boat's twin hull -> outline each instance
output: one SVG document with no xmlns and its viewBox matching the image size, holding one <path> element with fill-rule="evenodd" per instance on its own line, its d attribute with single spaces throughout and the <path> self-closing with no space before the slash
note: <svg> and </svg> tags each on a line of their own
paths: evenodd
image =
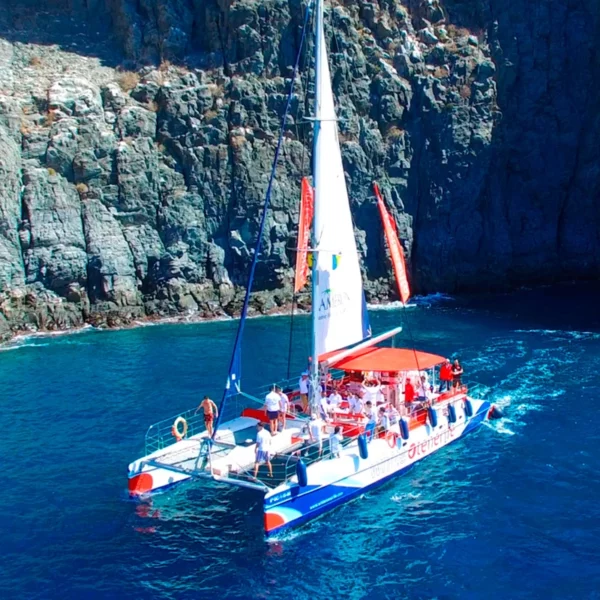
<svg viewBox="0 0 600 600">
<path fill-rule="evenodd" d="M 271 535 L 285 528 L 299 525 L 382 484 L 391 478 L 406 472 L 418 461 L 471 432 L 487 418 L 491 404 L 483 401 L 472 401 L 474 413 L 471 418 L 465 417 L 452 425 L 445 418 L 434 430 L 427 425 L 412 433 L 407 441 L 398 438 L 392 448 L 386 439 L 373 440 L 369 445 L 369 456 L 363 460 L 357 454 L 329 460 L 324 460 L 309 466 L 307 470 L 307 485 L 303 487 L 291 484 L 277 488 L 265 496 L 264 506 L 266 534 Z"/>
<path fill-rule="evenodd" d="M 407 471 L 418 461 L 471 432 L 487 418 L 491 405 L 485 401 L 471 400 L 474 415 L 469 418 L 463 407 L 456 423 L 451 424 L 445 416 L 440 416 L 438 426 L 433 429 L 428 424 L 411 431 L 408 441 L 399 437 L 394 440 L 381 438 L 372 440 L 368 445 L 368 458 L 360 458 L 356 443 L 346 449 L 340 458 L 326 459 L 310 464 L 307 469 L 307 486 L 301 487 L 292 481 L 282 485 L 268 493 L 264 499 L 264 524 L 267 535 L 271 535 L 285 528 L 299 525 L 360 495 Z M 186 473 L 178 472 L 148 463 L 144 460 L 130 464 L 129 492 L 133 495 L 163 491 L 192 477 Z M 190 444 L 189 453 L 197 455 L 199 448 L 199 440 L 182 441 L 178 447 Z"/>
</svg>

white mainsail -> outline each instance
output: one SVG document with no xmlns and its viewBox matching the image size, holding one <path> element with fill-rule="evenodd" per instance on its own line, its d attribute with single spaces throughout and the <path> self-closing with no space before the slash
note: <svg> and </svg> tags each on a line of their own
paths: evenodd
<svg viewBox="0 0 600 600">
<path fill-rule="evenodd" d="M 314 241 L 316 249 L 316 264 L 313 297 L 315 349 L 317 355 L 342 348 L 360 341 L 370 335 L 360 269 L 338 137 L 338 130 L 322 23 L 322 19 L 318 19 L 317 23 L 320 47 L 317 52 L 316 119 L 313 163 L 313 171 L 315 188 Z"/>
</svg>

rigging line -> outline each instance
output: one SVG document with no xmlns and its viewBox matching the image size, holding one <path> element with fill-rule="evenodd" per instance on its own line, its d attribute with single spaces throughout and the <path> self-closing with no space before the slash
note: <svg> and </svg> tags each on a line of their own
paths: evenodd
<svg viewBox="0 0 600 600">
<path fill-rule="evenodd" d="M 253 258 L 243 305 L 228 373 L 227 381 L 219 407 L 218 416 L 215 423 L 211 441 L 215 438 L 223 413 L 223 407 L 228 396 L 237 394 L 231 388 L 239 390 L 241 365 L 241 345 L 250 299 L 251 291 L 259 256 L 266 223 L 266 218 L 270 202 L 271 193 L 279 157 L 283 143 L 287 118 L 290 111 L 295 83 L 302 54 L 302 50 L 306 37 L 313 1 L 309 0 L 306 9 L 299 49 L 296 59 L 290 83 L 290 89 L 282 121 L 281 129 L 276 148 L 269 180 L 258 234 L 256 247 Z"/>
<path fill-rule="evenodd" d="M 417 370 L 420 374 L 420 368 L 418 359 L 418 355 L 415 344 L 412 329 L 409 323 L 408 312 L 404 304 L 404 322 L 408 331 L 413 352 L 414 353 Z"/>
<path fill-rule="evenodd" d="M 309 40 L 304 47 L 302 64 L 300 68 L 300 80 L 302 84 L 302 90 L 303 94 L 302 102 L 299 101 L 297 106 L 295 119 L 296 139 L 302 144 L 302 151 L 300 169 L 301 176 L 304 176 L 306 167 L 306 146 L 304 142 L 304 133 L 301 138 L 299 125 L 300 119 L 300 112 L 305 112 L 308 95 L 309 72 L 306 68 L 309 54 L 308 52 Z M 291 368 L 293 349 L 294 323 L 295 310 L 297 302 L 297 295 L 295 287 L 292 298 L 288 354 L 287 377 L 289 380 L 291 376 Z M 296 266 L 299 259 L 299 254 L 296 254 Z M 303 50 L 301 45 L 300 53 Z"/>
<path fill-rule="evenodd" d="M 296 131 L 296 138 L 302 145 L 302 157 L 300 163 L 300 172 L 302 176 L 308 171 L 306 167 L 307 162 L 306 159 L 305 126 L 309 123 L 300 118 L 300 111 L 304 115 L 308 107 L 308 103 L 309 69 L 305 68 L 309 60 L 312 55 L 309 51 L 310 39 L 308 39 L 304 47 L 303 59 L 301 59 L 302 64 L 300 70 L 300 81 L 302 84 L 302 102 L 298 102 L 295 125 Z M 288 380 L 290 377 L 293 351 L 294 323 L 295 310 L 298 304 L 298 295 L 294 289 L 290 319 L 290 339 L 288 351 L 288 359 L 287 372 Z M 296 252 L 296 264 L 300 255 Z M 312 19 L 310 19 L 310 25 L 312 25 Z M 302 130 L 302 136 L 299 134 Z"/>
<path fill-rule="evenodd" d="M 291 379 L 291 368 L 293 345 L 293 335 L 294 319 L 296 299 L 296 293 L 294 292 L 292 299 L 291 313 L 290 320 L 289 345 L 288 350 L 287 373 L 287 379 Z"/>
</svg>

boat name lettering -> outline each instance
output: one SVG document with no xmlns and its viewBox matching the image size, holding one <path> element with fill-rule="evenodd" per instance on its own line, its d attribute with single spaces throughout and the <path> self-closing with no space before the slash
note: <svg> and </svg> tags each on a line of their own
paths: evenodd
<svg viewBox="0 0 600 600">
<path fill-rule="evenodd" d="M 278 503 L 291 497 L 291 490 L 287 490 L 287 491 L 277 494 L 277 495 L 267 499 L 267 505 L 271 505 L 275 503 Z"/>
<path fill-rule="evenodd" d="M 400 455 L 373 466 L 370 470 L 371 474 L 373 480 L 377 480 L 389 474 L 397 471 L 405 465 L 407 461 L 407 456 L 405 452 Z"/>
<path fill-rule="evenodd" d="M 452 429 L 448 429 L 422 442 L 412 444 L 408 450 L 408 458 L 411 459 L 428 454 L 433 451 L 436 447 L 445 445 L 447 443 L 454 437 L 454 432 Z"/>
<path fill-rule="evenodd" d="M 329 503 L 343 495 L 343 492 L 338 492 L 329 497 L 318 502 L 313 505 L 310 506 L 309 509 L 311 511 L 319 507 Z"/>
</svg>

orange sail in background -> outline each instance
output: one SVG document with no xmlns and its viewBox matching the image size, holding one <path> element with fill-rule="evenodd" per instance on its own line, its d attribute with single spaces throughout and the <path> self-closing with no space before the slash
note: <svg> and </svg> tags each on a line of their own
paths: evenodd
<svg viewBox="0 0 600 600">
<path fill-rule="evenodd" d="M 405 261 L 402 247 L 399 241 L 395 222 L 391 217 L 383 201 L 378 185 L 375 182 L 373 185 L 383 225 L 386 238 L 390 252 L 399 293 L 402 302 L 406 304 L 410 296 L 410 290 L 407 278 Z"/>
<path fill-rule="evenodd" d="M 301 198 L 297 252 L 295 280 L 294 292 L 296 293 L 304 287 L 307 280 L 309 268 L 307 257 L 310 239 L 310 232 L 314 209 L 314 198 L 313 189 L 306 177 L 303 177 L 301 185 Z"/>
</svg>

